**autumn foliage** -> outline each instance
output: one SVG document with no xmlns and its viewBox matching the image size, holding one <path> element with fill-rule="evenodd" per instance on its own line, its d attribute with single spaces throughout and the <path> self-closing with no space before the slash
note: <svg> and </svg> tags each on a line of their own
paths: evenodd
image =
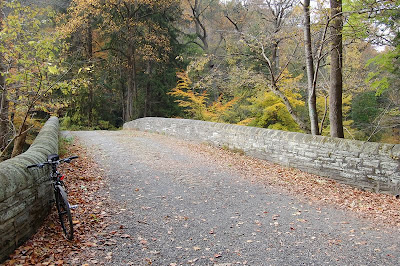
<svg viewBox="0 0 400 266">
<path fill-rule="evenodd" d="M 208 121 L 221 122 L 223 121 L 223 117 L 238 100 L 236 97 L 226 102 L 223 102 L 223 95 L 220 95 L 216 101 L 210 101 L 210 96 L 205 89 L 202 91 L 195 87 L 192 87 L 192 83 L 186 71 L 176 73 L 178 80 L 177 85 L 169 94 L 178 98 L 175 102 L 178 102 L 179 106 L 184 108 L 185 112 L 195 119 Z"/>
<path fill-rule="evenodd" d="M 283 1 L 145 0 L 58 0 L 57 4 L 52 1 L 39 1 L 34 5 L 26 5 L 26 1 L 1 1 L 1 11 L 0 70 L 1 103 L 0 108 L 0 147 L 2 160 L 18 154 L 31 142 L 38 124 L 53 114 L 60 116 L 63 128 L 113 129 L 122 126 L 124 122 L 145 116 L 182 117 L 318 134 L 329 135 L 334 122 L 330 114 L 341 110 L 345 137 L 368 141 L 399 142 L 399 111 L 398 70 L 399 40 L 397 22 L 399 16 L 396 1 L 345 1 L 342 6 L 343 12 L 338 14 L 339 20 L 331 18 L 331 7 L 321 2 L 311 5 L 306 1 L 287 0 Z M 331 74 L 331 44 L 334 34 L 333 22 L 343 24 L 340 61 L 341 85 L 342 90 L 336 98 L 341 106 L 329 107 L 333 100 L 329 89 L 335 76 Z M 304 25 L 307 15 L 310 21 Z"/>
</svg>

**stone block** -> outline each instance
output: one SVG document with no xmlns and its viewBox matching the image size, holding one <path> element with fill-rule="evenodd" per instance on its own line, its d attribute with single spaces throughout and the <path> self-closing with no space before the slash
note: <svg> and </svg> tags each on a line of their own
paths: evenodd
<svg viewBox="0 0 400 266">
<path fill-rule="evenodd" d="M 368 159 L 364 159 L 362 163 L 363 167 L 364 166 L 370 167 L 377 168 L 380 166 L 380 160 Z"/>
<path fill-rule="evenodd" d="M 31 218 L 28 211 L 24 211 L 15 217 L 15 227 L 18 228 L 22 227 L 25 224 L 30 222 Z"/>
<path fill-rule="evenodd" d="M 26 206 L 27 205 L 23 202 L 21 202 L 14 206 L 10 208 L 9 208 L 1 213 L 0 214 L 0 224 L 5 222 L 10 219 L 14 217 L 25 210 Z"/>
<path fill-rule="evenodd" d="M 361 153 L 365 156 L 369 156 L 378 154 L 378 151 L 381 144 L 380 143 L 370 142 L 366 142 Z"/>
<path fill-rule="evenodd" d="M 314 146 L 314 139 L 312 135 L 309 135 L 300 133 L 296 133 L 296 137 L 295 138 L 296 142 L 300 143 L 305 144 L 308 146 Z"/>
<path fill-rule="evenodd" d="M 357 173 L 345 171 L 343 171 L 339 173 L 340 176 L 350 180 L 356 180 L 358 175 L 359 175 L 358 171 Z"/>
<path fill-rule="evenodd" d="M 339 146 L 341 142 L 344 140 L 337 138 L 331 138 L 327 137 L 322 140 L 321 145 L 322 145 L 326 148 L 330 150 L 336 150 Z"/>
<path fill-rule="evenodd" d="M 360 174 L 368 175 L 366 174 L 375 174 L 375 169 L 373 167 L 360 166 L 356 169 L 360 172 Z"/>
<path fill-rule="evenodd" d="M 396 144 L 398 145 L 394 145 L 390 153 L 390 157 L 394 160 L 396 160 L 400 162 L 400 144 Z"/>
<path fill-rule="evenodd" d="M 389 181 L 388 178 L 388 177 L 382 175 L 378 175 L 374 174 L 376 175 L 367 174 L 365 177 L 367 178 L 363 180 L 370 181 L 372 183 L 376 182 L 377 181 L 384 182 L 382 183 L 387 183 Z"/>
<path fill-rule="evenodd" d="M 15 219 L 13 218 L 10 219 L 2 223 L 0 223 L 0 236 L 5 235 L 9 232 L 15 230 Z"/>
<path fill-rule="evenodd" d="M 2 261 L 6 259 L 9 255 L 15 248 L 16 247 L 15 236 L 16 235 L 15 230 L 11 230 L 13 231 L 6 232 L 5 234 L 0 235 L 0 241 L 2 244 L 0 247 L 0 261 Z"/>
<path fill-rule="evenodd" d="M 394 161 L 384 161 L 380 163 L 381 169 L 386 170 L 394 171 L 398 170 L 399 166 L 398 162 Z"/>
</svg>

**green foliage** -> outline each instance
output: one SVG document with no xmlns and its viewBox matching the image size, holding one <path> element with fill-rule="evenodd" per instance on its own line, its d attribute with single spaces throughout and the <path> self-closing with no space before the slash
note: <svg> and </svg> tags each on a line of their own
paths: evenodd
<svg viewBox="0 0 400 266">
<path fill-rule="evenodd" d="M 400 45 L 392 50 L 383 53 L 373 58 L 368 61 L 368 65 L 372 64 L 376 66 L 376 72 L 370 72 L 366 81 L 371 83 L 371 86 L 375 89 L 378 96 L 386 91 L 399 85 L 400 69 Z"/>
<path fill-rule="evenodd" d="M 66 44 L 59 40 L 59 34 L 54 31 L 52 18 L 56 15 L 49 9 L 24 7 L 18 2 L 14 1 L 5 3 L 5 7 L 9 9 L 9 13 L 4 20 L 3 29 L 1 33 L 0 51 L 5 59 L 5 64 L 7 71 L 5 74 L 8 93 L 9 98 L 13 104 L 12 108 L 21 115 L 25 112 L 30 112 L 33 107 L 37 111 L 43 111 L 50 114 L 55 113 L 65 105 L 60 98 L 52 98 L 51 95 L 60 94 L 69 89 L 69 85 L 59 78 L 68 70 L 64 65 L 63 59 L 60 55 L 61 51 L 66 47 Z"/>
<path fill-rule="evenodd" d="M 366 127 L 369 127 L 376 118 L 380 112 L 378 98 L 373 90 L 368 92 L 362 93 L 358 95 L 353 99 L 351 107 L 351 116 L 355 126 L 359 129 L 362 129 Z"/>
<path fill-rule="evenodd" d="M 301 130 L 291 117 L 287 110 L 285 106 L 279 98 L 270 92 L 261 91 L 257 96 L 250 99 L 251 105 L 247 106 L 252 114 L 253 118 L 248 118 L 240 123 L 240 124 L 265 128 L 280 130 L 291 131 L 295 131 L 299 132 Z"/>
<path fill-rule="evenodd" d="M 7 114 L 2 114 L 2 117 L 7 117 L 7 125 L 12 127 L 8 147 L 13 143 L 16 156 L 20 151 L 20 147 L 32 139 L 30 135 L 20 134 L 27 130 L 28 134 L 34 134 L 31 129 L 38 124 L 33 118 L 46 118 L 51 115 L 56 115 L 66 104 L 62 96 L 71 88 L 64 78 L 70 67 L 66 65 L 62 53 L 68 45 L 60 39 L 60 34 L 54 29 L 54 19 L 56 15 L 50 8 L 39 8 L 34 6 L 22 5 L 20 1 L 1 1 L 0 6 L 4 18 L 1 22 L 0 43 L 0 55 L 2 74 L 5 79 L 5 86 L 1 88 L 3 96 L 7 99 Z"/>
<path fill-rule="evenodd" d="M 66 156 L 68 152 L 67 147 L 71 145 L 74 141 L 74 137 L 60 137 L 59 140 L 59 149 L 58 154 L 59 152 L 60 157 L 62 157 Z"/>
</svg>

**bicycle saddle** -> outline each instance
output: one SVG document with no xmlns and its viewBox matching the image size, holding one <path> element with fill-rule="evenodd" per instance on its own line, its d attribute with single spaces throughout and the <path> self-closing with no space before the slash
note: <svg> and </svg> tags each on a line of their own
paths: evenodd
<svg viewBox="0 0 400 266">
<path fill-rule="evenodd" d="M 57 154 L 50 154 L 50 156 L 49 154 L 47 158 L 48 160 L 49 161 L 53 162 L 59 160 L 59 155 Z"/>
</svg>

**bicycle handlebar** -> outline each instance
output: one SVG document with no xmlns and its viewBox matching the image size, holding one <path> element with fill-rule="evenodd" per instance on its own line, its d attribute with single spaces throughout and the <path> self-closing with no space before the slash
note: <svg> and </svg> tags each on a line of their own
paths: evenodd
<svg viewBox="0 0 400 266">
<path fill-rule="evenodd" d="M 42 163 L 40 164 L 36 164 L 27 166 L 27 168 L 31 168 L 36 167 L 42 168 L 45 164 L 46 163 Z"/>
<path fill-rule="evenodd" d="M 28 170 L 30 168 L 36 167 L 41 168 L 43 168 L 45 164 L 46 165 L 58 164 L 63 162 L 70 163 L 71 161 L 72 160 L 78 158 L 78 156 L 72 156 L 67 158 L 56 160 L 58 161 L 50 161 L 37 164 L 35 164 L 27 166 Z"/>
</svg>

